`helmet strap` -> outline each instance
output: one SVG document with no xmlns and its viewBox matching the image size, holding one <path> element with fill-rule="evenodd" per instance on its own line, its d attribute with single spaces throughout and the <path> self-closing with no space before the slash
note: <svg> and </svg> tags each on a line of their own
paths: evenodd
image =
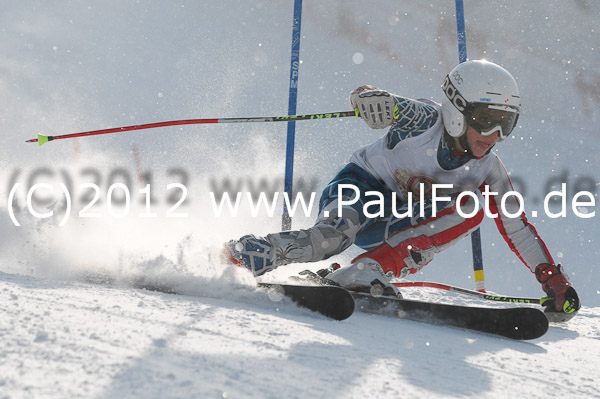
<svg viewBox="0 0 600 399">
<path fill-rule="evenodd" d="M 460 146 L 466 150 L 466 154 L 472 157 L 474 157 L 470 146 L 468 142 L 466 133 L 465 133 L 458 138 L 458 139 Z"/>
<path fill-rule="evenodd" d="M 449 134 L 445 129 L 443 137 L 447 147 L 451 154 L 454 154 L 451 156 L 467 156 L 472 159 L 472 153 L 468 147 L 466 140 L 462 139 L 466 136 L 464 135 L 458 137 L 454 137 Z"/>
</svg>

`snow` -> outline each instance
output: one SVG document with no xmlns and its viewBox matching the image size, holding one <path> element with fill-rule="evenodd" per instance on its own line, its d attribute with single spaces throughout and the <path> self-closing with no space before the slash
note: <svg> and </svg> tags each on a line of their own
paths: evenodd
<svg viewBox="0 0 600 399">
<path fill-rule="evenodd" d="M 552 326 L 546 335 L 536 340 L 519 342 L 451 328 L 358 313 L 343 322 L 332 321 L 286 302 L 271 302 L 263 295 L 249 293 L 245 302 L 228 299 L 225 293 L 219 298 L 164 294 L 141 290 L 51 280 L 0 273 L 0 303 L 3 344 L 0 350 L 0 386 L 6 397 L 93 397 L 112 398 L 135 397 L 259 397 L 263 398 L 340 397 L 469 397 L 486 398 L 509 397 L 598 397 L 597 353 L 600 349 L 599 310 L 586 308 L 568 324 Z"/>
<path fill-rule="evenodd" d="M 182 1 L 169 3 L 146 1 L 15 2 L 4 5 L 0 20 L 0 125 L 4 134 L 0 166 L 0 398 L 129 397 L 531 397 L 598 397 L 600 288 L 597 270 L 599 226 L 596 217 L 578 218 L 569 205 L 576 191 L 588 190 L 597 200 L 600 141 L 597 128 L 600 117 L 597 3 L 550 1 L 537 5 L 512 0 L 493 5 L 483 2 L 465 4 L 468 54 L 471 59 L 485 58 L 501 64 L 514 73 L 523 93 L 523 110 L 517 131 L 497 149 L 526 203 L 526 209 L 553 256 L 565 266 L 585 305 L 578 316 L 565 325 L 552 325 L 547 335 L 533 341 L 517 342 L 466 331 L 357 313 L 345 321 L 335 322 L 253 291 L 253 277 L 215 261 L 222 242 L 248 233 L 263 234 L 279 230 L 280 214 L 251 216 L 248 206 L 242 206 L 238 217 L 214 216 L 209 191 L 283 190 L 285 123 L 186 126 L 53 142 L 40 147 L 24 142 L 40 133 L 52 135 L 176 119 L 286 115 L 293 2 Z M 324 3 L 304 1 L 297 112 L 312 113 L 348 110 L 348 92 L 367 83 L 414 98 L 440 99 L 442 79 L 458 60 L 453 3 L 445 1 L 367 2 L 334 0 Z M 295 177 L 309 191 L 319 192 L 357 147 L 373 142 L 383 132 L 367 130 L 359 120 L 297 122 Z M 481 226 L 487 289 L 500 294 L 537 297 L 544 295 L 532 275 L 509 250 L 490 219 Z M 413 278 L 474 288 L 470 244 L 467 239 L 438 257 Z M 126 217 L 112 217 L 107 197 L 110 184 L 122 182 L 131 190 L 131 207 Z M 543 213 L 543 197 L 567 182 L 567 217 L 551 218 Z M 481 305 L 477 300 L 426 289 L 406 289 L 407 298 Z M 26 206 L 27 188 L 36 183 L 52 183 L 56 189 L 39 191 L 35 205 L 38 212 L 55 211 L 54 217 L 42 220 L 32 217 Z M 79 211 L 92 200 L 92 189 L 81 190 L 83 183 L 96 183 L 101 197 L 89 211 L 100 218 L 80 218 Z M 73 196 L 73 213 L 62 228 L 58 226 L 66 211 L 59 184 L 64 183 Z M 168 211 L 184 193 L 166 186 L 181 182 L 188 189 L 185 203 L 175 209 L 186 217 L 167 217 Z M 291 264 L 264 278 L 279 282 L 308 266 Z M 146 211 L 143 187 L 151 182 L 154 218 L 138 216 Z M 142 284 L 174 288 L 181 296 L 136 289 Z M 330 260 L 344 264 L 359 252 L 354 248 Z M 296 228 L 311 226 L 314 215 L 293 220 Z M 8 203 L 9 193 L 18 182 L 13 204 Z M 114 204 L 124 197 L 115 189 Z M 22 227 L 13 225 L 10 209 Z M 315 271 L 329 262 L 309 266 Z"/>
</svg>

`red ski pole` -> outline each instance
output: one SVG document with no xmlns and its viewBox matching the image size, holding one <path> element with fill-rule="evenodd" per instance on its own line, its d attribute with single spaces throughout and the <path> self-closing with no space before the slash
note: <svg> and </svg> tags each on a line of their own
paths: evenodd
<svg viewBox="0 0 600 399">
<path fill-rule="evenodd" d="M 498 295 L 471 290 L 440 283 L 432 282 L 398 282 L 393 284 L 393 285 L 400 288 L 405 287 L 423 287 L 440 289 L 461 294 L 473 296 L 488 300 L 503 302 L 528 303 L 533 304 L 542 304 L 548 298 L 536 298 L 514 297 Z"/>
<path fill-rule="evenodd" d="M 358 111 L 345 111 L 341 112 L 336 112 L 316 114 L 264 117 L 234 118 L 219 118 L 197 119 L 180 120 L 168 121 L 129 126 L 112 128 L 54 136 L 46 136 L 38 133 L 38 138 L 27 140 L 26 142 L 31 143 L 38 142 L 40 147 L 49 141 L 79 137 L 100 135 L 112 133 L 120 133 L 130 131 L 147 129 L 179 125 L 206 124 L 229 123 L 266 122 L 283 122 L 305 120 L 325 119 L 340 118 L 354 116 L 359 116 Z"/>
</svg>

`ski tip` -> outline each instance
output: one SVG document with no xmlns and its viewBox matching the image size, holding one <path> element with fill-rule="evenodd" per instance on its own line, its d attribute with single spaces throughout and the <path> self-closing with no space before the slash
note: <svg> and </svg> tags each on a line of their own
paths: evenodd
<svg viewBox="0 0 600 399">
<path fill-rule="evenodd" d="M 267 289 L 271 292 L 277 293 L 277 296 L 281 295 L 289 298 L 298 305 L 305 308 L 323 315 L 329 318 L 340 321 L 345 320 L 353 314 L 355 306 L 354 300 L 351 294 L 343 288 L 335 286 L 303 285 L 259 283 L 258 286 Z"/>
</svg>

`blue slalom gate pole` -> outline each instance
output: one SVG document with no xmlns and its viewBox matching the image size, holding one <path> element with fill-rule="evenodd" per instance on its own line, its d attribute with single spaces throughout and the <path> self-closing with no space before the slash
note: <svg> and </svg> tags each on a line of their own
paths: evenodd
<svg viewBox="0 0 600 399">
<path fill-rule="evenodd" d="M 464 63 L 467 59 L 466 35 L 465 31 L 464 10 L 464 5 L 463 0 L 455 0 L 456 11 L 457 31 L 458 47 L 459 63 Z"/>
<path fill-rule="evenodd" d="M 293 25 L 291 51 L 290 74 L 289 96 L 288 109 L 288 115 L 296 115 L 298 80 L 300 60 L 301 16 L 302 14 L 302 0 L 294 0 Z M 291 201 L 293 192 L 293 169 L 295 141 L 295 121 L 289 121 L 287 127 L 286 161 L 284 189 L 285 194 Z M 290 230 L 292 221 L 284 200 L 282 220 L 282 230 Z"/>
<path fill-rule="evenodd" d="M 473 262 L 476 290 L 483 292 L 485 292 L 482 251 L 480 230 L 478 227 L 471 235 Z M 457 31 L 458 47 L 459 63 L 465 62 L 467 59 L 467 52 L 465 26 L 464 15 L 464 4 L 463 0 L 455 0 L 456 13 Z"/>
</svg>

